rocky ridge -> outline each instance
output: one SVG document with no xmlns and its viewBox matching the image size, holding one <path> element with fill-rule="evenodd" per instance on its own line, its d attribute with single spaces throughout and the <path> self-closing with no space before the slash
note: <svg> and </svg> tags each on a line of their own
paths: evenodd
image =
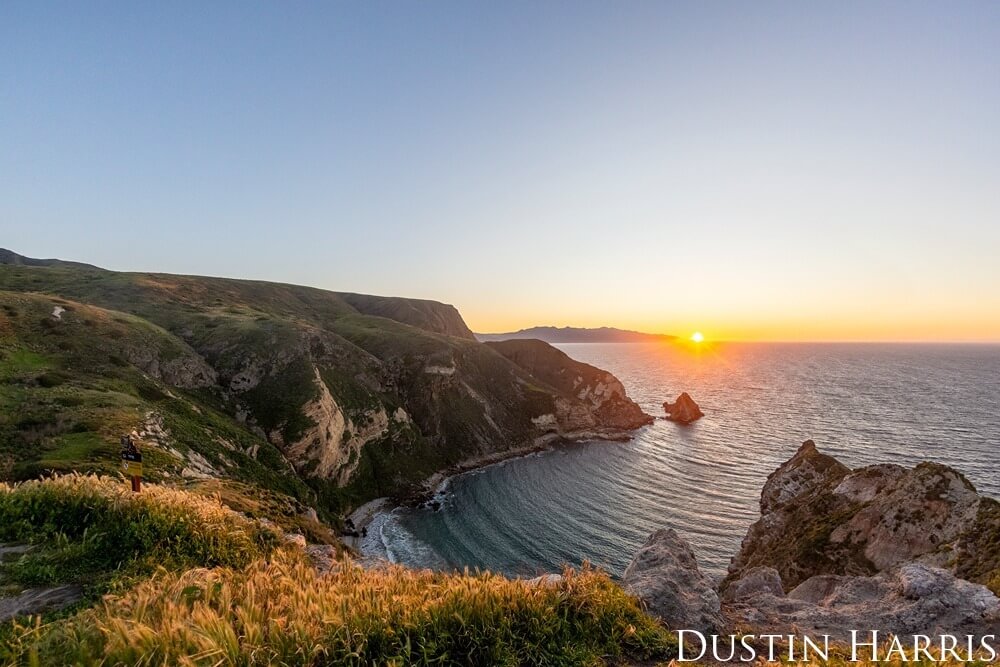
<svg viewBox="0 0 1000 667">
<path fill-rule="evenodd" d="M 689 546 L 673 531 L 657 531 L 643 547 L 625 573 L 624 584 L 647 603 L 649 609 L 676 628 L 730 628 L 767 633 L 825 633 L 846 638 L 850 629 L 867 628 L 900 634 L 1000 634 L 1000 592 L 998 502 L 981 496 L 960 473 L 939 463 L 922 463 L 912 468 L 893 465 L 873 465 L 853 470 L 817 450 L 813 441 L 806 441 L 793 457 L 769 476 L 760 496 L 761 517 L 750 528 L 718 589 L 701 576 Z"/>
</svg>

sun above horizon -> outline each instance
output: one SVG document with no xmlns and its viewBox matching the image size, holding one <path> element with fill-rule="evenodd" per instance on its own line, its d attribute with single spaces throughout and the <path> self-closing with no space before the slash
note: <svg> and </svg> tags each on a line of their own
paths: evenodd
<svg viewBox="0 0 1000 667">
<path fill-rule="evenodd" d="M 696 331 L 691 335 L 690 340 L 695 343 L 700 343 L 704 341 L 704 336 L 700 331 Z"/>
</svg>

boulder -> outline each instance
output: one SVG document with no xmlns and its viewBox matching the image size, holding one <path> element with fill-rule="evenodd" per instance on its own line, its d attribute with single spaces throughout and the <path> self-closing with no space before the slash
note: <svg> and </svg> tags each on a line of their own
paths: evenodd
<svg viewBox="0 0 1000 667">
<path fill-rule="evenodd" d="M 852 629 L 877 630 L 884 636 L 888 633 L 900 635 L 925 634 L 985 635 L 1000 633 L 1000 601 L 987 587 L 956 578 L 950 571 L 917 563 L 912 563 L 874 576 L 821 575 L 808 579 L 784 596 L 764 589 L 726 605 L 725 614 L 730 624 L 761 633 L 830 634 L 834 640 L 847 641 Z"/>
<path fill-rule="evenodd" d="M 311 563 L 320 574 L 325 574 L 339 568 L 339 556 L 337 548 L 333 545 L 319 544 L 310 544 L 305 547 L 306 553 Z"/>
<path fill-rule="evenodd" d="M 731 601 L 751 599 L 766 595 L 783 596 L 784 592 L 780 575 L 775 568 L 760 566 L 750 569 L 739 579 L 728 584 L 724 590 L 722 596 L 722 601 Z"/>
<path fill-rule="evenodd" d="M 630 563 L 623 576 L 623 583 L 626 589 L 641 600 L 651 614 L 659 618 L 672 628 L 689 629 L 711 632 L 721 627 L 720 601 L 712 583 L 700 570 L 691 547 L 672 529 L 662 529 L 652 534 Z"/>
<path fill-rule="evenodd" d="M 674 403 L 664 402 L 663 406 L 669 420 L 684 424 L 688 424 L 704 416 L 703 412 L 687 392 L 683 392 L 678 397 Z"/>
</svg>

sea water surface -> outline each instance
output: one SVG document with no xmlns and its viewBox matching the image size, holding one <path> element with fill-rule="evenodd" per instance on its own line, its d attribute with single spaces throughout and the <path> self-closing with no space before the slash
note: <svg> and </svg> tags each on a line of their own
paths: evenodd
<svg viewBox="0 0 1000 667">
<path fill-rule="evenodd" d="M 852 467 L 883 461 L 911 465 L 927 459 L 957 467 L 985 494 L 1000 498 L 1000 346 L 972 345 L 817 344 L 731 344 L 700 347 L 665 344 L 579 344 L 558 346 L 574 358 L 611 371 L 623 382 L 630 397 L 652 415 L 663 415 L 662 402 L 688 390 L 707 416 L 687 427 L 659 419 L 626 443 L 597 441 L 571 444 L 454 477 L 441 489 L 441 509 L 398 509 L 371 527 L 390 559 L 415 567 L 488 569 L 512 575 L 533 575 L 588 560 L 618 577 L 651 531 L 673 526 L 692 543 L 703 571 L 721 578 L 747 527 L 758 517 L 759 492 L 768 475 L 807 439 Z"/>
</svg>

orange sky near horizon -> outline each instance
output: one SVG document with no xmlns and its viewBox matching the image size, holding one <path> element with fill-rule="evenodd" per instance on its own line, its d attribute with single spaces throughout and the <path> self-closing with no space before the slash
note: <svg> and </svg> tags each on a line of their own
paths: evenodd
<svg viewBox="0 0 1000 667">
<path fill-rule="evenodd" d="M 506 332 L 534 326 L 614 327 L 650 333 L 661 333 L 686 338 L 696 331 L 702 332 L 708 341 L 879 342 L 945 342 L 1000 343 L 1000 309 L 987 307 L 970 308 L 965 304 L 953 304 L 949 308 L 934 307 L 932 313 L 920 308 L 920 300 L 915 298 L 891 308 L 857 306 L 853 309 L 823 313 L 820 305 L 808 311 L 798 310 L 782 313 L 777 309 L 759 309 L 757 313 L 742 310 L 733 312 L 679 312 L 670 315 L 669 308 L 662 308 L 663 315 L 640 316 L 611 308 L 603 315 L 596 313 L 547 312 L 543 309 L 529 309 L 508 314 L 477 307 L 459 308 L 471 329 L 484 333 Z"/>
</svg>

